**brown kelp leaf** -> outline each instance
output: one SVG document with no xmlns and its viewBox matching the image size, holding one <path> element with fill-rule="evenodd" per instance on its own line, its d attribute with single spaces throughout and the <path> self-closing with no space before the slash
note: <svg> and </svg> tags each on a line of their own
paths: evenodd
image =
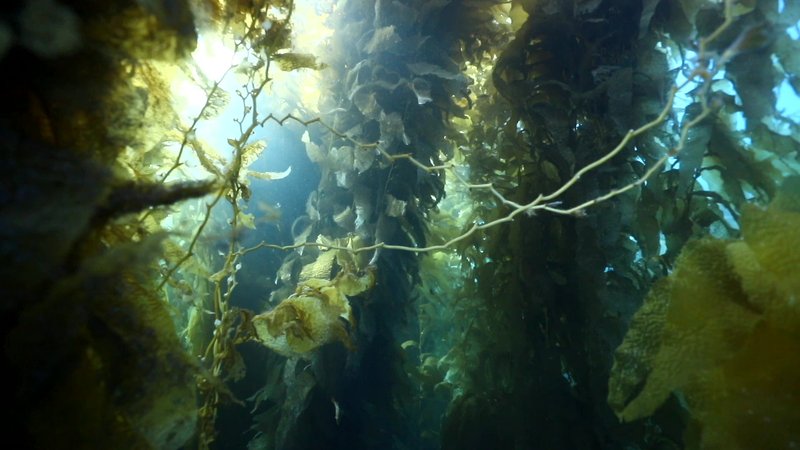
<svg viewBox="0 0 800 450">
<path fill-rule="evenodd" d="M 799 181 L 791 178 L 766 210 L 750 205 L 744 208 L 741 220 L 743 239 L 739 241 L 703 239 L 687 244 L 678 259 L 673 273 L 665 280 L 655 285 L 643 307 L 635 316 L 623 343 L 617 350 L 609 384 L 609 403 L 623 421 L 635 420 L 652 414 L 671 392 L 682 392 L 692 414 L 692 424 L 686 432 L 687 448 L 784 448 L 800 440 L 800 433 L 791 425 L 799 420 L 796 405 L 800 390 L 797 380 L 800 369 L 800 313 L 797 306 L 800 285 L 795 274 L 800 261 L 795 249 L 800 245 Z"/>
<path fill-rule="evenodd" d="M 272 57 L 278 64 L 281 70 L 286 71 L 286 72 L 305 68 L 310 69 L 319 69 L 323 67 L 316 61 L 315 55 L 309 54 L 288 52 L 276 54 Z"/>
<path fill-rule="evenodd" d="M 338 341 L 349 348 L 353 347 L 347 326 L 355 323 L 347 296 L 357 295 L 371 288 L 375 281 L 374 270 L 368 269 L 364 275 L 360 277 L 343 271 L 332 280 L 320 279 L 309 279 L 299 284 L 295 293 L 283 301 L 271 311 L 257 315 L 252 320 L 257 340 L 267 347 L 285 356 L 303 356 L 325 344 Z"/>
<path fill-rule="evenodd" d="M 615 352 L 609 387 L 608 403 L 616 411 L 623 411 L 630 402 L 640 394 L 650 374 L 660 347 L 669 301 L 671 289 L 670 278 L 665 278 L 655 284 L 642 306 L 636 313 L 623 343 Z M 668 392 L 653 398 L 650 402 L 656 405 L 644 404 L 640 408 L 647 410 L 654 410 L 667 396 Z"/>
</svg>

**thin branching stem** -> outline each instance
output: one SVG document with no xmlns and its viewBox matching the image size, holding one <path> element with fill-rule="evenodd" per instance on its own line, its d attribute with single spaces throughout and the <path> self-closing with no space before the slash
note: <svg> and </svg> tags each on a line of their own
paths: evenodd
<svg viewBox="0 0 800 450">
<path fill-rule="evenodd" d="M 487 190 L 504 205 L 512 209 L 506 214 L 489 222 L 473 224 L 467 231 L 441 244 L 419 247 L 396 245 L 379 242 L 372 245 L 356 248 L 313 242 L 298 243 L 290 245 L 280 245 L 262 242 L 254 246 L 237 250 L 235 255 L 242 256 L 262 248 L 290 250 L 306 247 L 341 250 L 358 253 L 382 249 L 406 251 L 417 253 L 434 252 L 448 249 L 479 231 L 512 221 L 521 214 L 530 215 L 540 210 L 562 215 L 583 216 L 588 208 L 611 199 L 640 186 L 659 173 L 670 158 L 676 156 L 683 150 L 690 130 L 709 116 L 715 110 L 707 104 L 707 96 L 712 78 L 723 66 L 725 59 L 718 61 L 710 71 L 706 65 L 712 56 L 707 49 L 709 43 L 721 35 L 734 21 L 732 10 L 732 0 L 726 0 L 726 18 L 723 24 L 708 36 L 700 41 L 697 65 L 688 79 L 682 85 L 671 88 L 664 106 L 658 116 L 636 129 L 629 130 L 616 146 L 596 160 L 580 169 L 568 180 L 553 192 L 539 196 L 527 203 L 521 204 L 508 199 L 491 183 L 470 183 L 455 171 L 456 165 L 450 161 L 436 165 L 428 165 L 414 158 L 412 153 L 390 154 L 377 143 L 363 143 L 337 130 L 320 118 L 305 119 L 289 114 L 280 117 L 270 114 L 259 120 L 252 122 L 247 129 L 243 129 L 242 137 L 249 136 L 256 125 L 264 126 L 267 122 L 272 121 L 282 126 L 288 121 L 294 121 L 305 127 L 318 123 L 335 136 L 347 140 L 362 149 L 375 149 L 388 161 L 393 163 L 405 160 L 416 167 L 427 172 L 450 170 L 455 179 L 471 190 Z M 590 172 L 605 165 L 630 145 L 632 141 L 666 122 L 672 111 L 676 94 L 698 78 L 703 81 L 702 87 L 697 95 L 703 107 L 702 113 L 682 126 L 679 140 L 674 149 L 660 158 L 637 180 L 592 199 L 568 208 L 556 207 L 559 198 Z"/>
</svg>

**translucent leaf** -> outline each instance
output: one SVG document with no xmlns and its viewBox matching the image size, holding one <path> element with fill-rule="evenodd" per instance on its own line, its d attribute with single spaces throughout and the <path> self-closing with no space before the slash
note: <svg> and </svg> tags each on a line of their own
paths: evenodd
<svg viewBox="0 0 800 450">
<path fill-rule="evenodd" d="M 266 148 L 267 146 L 266 142 L 262 140 L 258 140 L 246 145 L 242 151 L 241 162 L 241 169 L 246 169 L 257 160 Z"/>
<path fill-rule="evenodd" d="M 341 147 L 335 147 L 330 150 L 331 166 L 336 169 L 346 171 L 354 169 L 354 161 L 353 148 L 349 146 L 343 146 Z"/>
<path fill-rule="evenodd" d="M 279 180 L 285 178 L 291 174 L 292 168 L 290 165 L 287 169 L 281 172 L 265 172 L 247 171 L 247 175 L 257 179 L 268 180 Z"/>
<path fill-rule="evenodd" d="M 285 284 L 289 284 L 293 282 L 293 275 L 295 266 L 299 261 L 297 254 L 292 254 L 288 257 L 287 257 L 278 270 L 276 274 L 276 280 L 279 280 Z"/>
<path fill-rule="evenodd" d="M 508 15 L 512 22 L 512 29 L 515 31 L 519 29 L 527 20 L 529 15 L 525 10 L 521 1 L 512 1 L 512 5 Z"/>
<path fill-rule="evenodd" d="M 356 230 L 360 231 L 367 223 L 373 212 L 372 197 L 372 192 L 369 190 L 358 185 L 354 192 L 354 200 L 356 216 L 355 223 Z"/>
<path fill-rule="evenodd" d="M 382 109 L 377 102 L 374 91 L 368 88 L 361 87 L 356 89 L 351 96 L 352 101 L 363 115 L 369 118 L 374 119 L 378 118 Z"/>
<path fill-rule="evenodd" d="M 401 115 L 395 112 L 388 114 L 381 112 L 380 117 L 380 126 L 381 138 L 390 144 L 398 141 L 405 142 L 405 127 Z"/>
<path fill-rule="evenodd" d="M 401 348 L 405 350 L 412 347 L 418 347 L 418 343 L 414 340 L 406 340 L 408 341 L 404 341 L 401 345 Z"/>
<path fill-rule="evenodd" d="M 240 213 L 238 217 L 239 223 L 243 226 L 250 229 L 256 229 L 255 218 L 253 214 L 247 213 Z"/>
<path fill-rule="evenodd" d="M 229 271 L 227 267 L 219 271 L 211 275 L 210 275 L 208 279 L 213 283 L 218 283 L 224 279 L 229 273 Z"/>
<path fill-rule="evenodd" d="M 337 186 L 343 188 L 348 189 L 352 187 L 356 180 L 355 173 L 351 171 L 336 171 L 335 174 Z"/>
<path fill-rule="evenodd" d="M 222 177 L 222 167 L 224 167 L 224 162 L 221 156 L 216 153 L 213 148 L 205 146 L 202 142 L 195 138 L 189 137 L 187 139 L 191 148 L 195 153 L 202 167 L 210 173 L 219 177 Z"/>
<path fill-rule="evenodd" d="M 686 192 L 693 183 L 696 171 L 700 168 L 708 146 L 712 136 L 712 127 L 707 123 L 702 123 L 688 130 L 686 142 L 680 152 L 679 156 L 680 162 L 678 191 L 681 195 Z M 688 122 L 698 115 L 702 109 L 702 105 L 695 103 L 687 107 L 684 123 Z"/>
<path fill-rule="evenodd" d="M 297 245 L 303 244 L 307 242 L 310 235 L 312 231 L 312 225 L 310 224 L 303 229 L 300 233 L 294 236 L 294 244 Z"/>
<path fill-rule="evenodd" d="M 230 96 L 226 91 L 218 87 L 212 90 L 208 99 L 208 104 L 202 113 L 201 118 L 207 120 L 217 116 L 226 108 L 229 103 Z"/>
<path fill-rule="evenodd" d="M 731 10 L 733 17 L 737 17 L 752 12 L 755 8 L 756 0 L 740 0 L 738 1 L 733 1 Z"/>
<path fill-rule="evenodd" d="M 375 159 L 376 155 L 375 150 L 367 148 L 356 148 L 353 153 L 354 159 L 354 166 L 356 170 L 360 173 L 364 172 L 371 167 Z"/>
<path fill-rule="evenodd" d="M 316 58 L 312 54 L 296 53 L 283 53 L 274 55 L 273 57 L 277 62 L 281 70 L 286 71 L 291 71 L 304 68 L 313 69 L 318 69 L 322 67 L 316 62 Z"/>
<path fill-rule="evenodd" d="M 341 227 L 347 230 L 352 231 L 354 224 L 355 216 L 351 208 L 348 206 L 341 212 L 337 214 L 333 217 L 334 222 Z"/>
<path fill-rule="evenodd" d="M 411 82 L 411 87 L 417 98 L 418 105 L 423 105 L 432 101 L 430 83 L 426 80 L 422 78 L 416 78 Z"/>
<path fill-rule="evenodd" d="M 311 162 L 318 164 L 325 164 L 327 161 L 327 155 L 323 149 L 320 146 L 313 142 L 306 142 L 306 152 L 308 157 Z"/>
<path fill-rule="evenodd" d="M 434 64 L 422 62 L 408 64 L 407 66 L 415 75 L 424 76 L 429 75 L 448 80 L 461 80 L 466 78 L 461 72 L 452 72 L 444 68 Z"/>
<path fill-rule="evenodd" d="M 400 217 L 404 215 L 406 210 L 407 202 L 400 200 L 396 198 L 390 194 L 385 195 L 386 205 L 386 214 L 391 217 Z"/>
<path fill-rule="evenodd" d="M 396 33 L 394 25 L 390 25 L 390 26 L 379 28 L 375 30 L 372 37 L 369 42 L 365 45 L 364 50 L 366 53 L 371 54 L 378 52 L 383 52 L 393 50 L 401 40 L 400 36 Z"/>
</svg>

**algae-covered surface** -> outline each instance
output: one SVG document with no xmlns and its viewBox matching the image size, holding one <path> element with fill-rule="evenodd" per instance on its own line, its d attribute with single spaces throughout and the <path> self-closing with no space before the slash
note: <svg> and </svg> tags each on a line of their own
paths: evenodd
<svg viewBox="0 0 800 450">
<path fill-rule="evenodd" d="M 20 449 L 791 449 L 800 446 L 800 277 L 800 163 L 800 2 L 785 0 L 12 0 L 0 6 L 0 314 L 4 379 L 10 381 L 2 430 Z"/>
</svg>

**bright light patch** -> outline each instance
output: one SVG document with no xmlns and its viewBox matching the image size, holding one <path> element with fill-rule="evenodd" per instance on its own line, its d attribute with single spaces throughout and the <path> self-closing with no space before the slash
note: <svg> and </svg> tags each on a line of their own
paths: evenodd
<svg viewBox="0 0 800 450">
<path fill-rule="evenodd" d="M 300 52 L 316 54 L 321 50 L 323 46 L 332 35 L 334 30 L 326 25 L 326 21 L 333 10 L 333 2 L 329 0 L 312 1 L 308 0 L 297 0 L 295 4 L 295 10 L 292 18 L 293 22 L 293 40 L 295 49 Z"/>
<path fill-rule="evenodd" d="M 228 164 L 233 154 L 229 140 L 241 137 L 242 128 L 238 122 L 247 123 L 251 120 L 248 112 L 252 107 L 247 85 L 249 75 L 256 74 L 256 83 L 266 74 L 265 68 L 256 68 L 258 60 L 264 57 L 243 45 L 237 52 L 233 37 L 213 30 L 201 30 L 191 62 L 180 69 L 173 68 L 168 75 L 173 95 L 173 105 L 179 116 L 182 130 L 193 128 L 193 137 Z M 269 67 L 270 81 L 257 99 L 256 107 L 261 120 L 270 114 L 279 119 L 289 114 L 304 120 L 312 119 L 318 115 L 320 71 L 307 69 L 283 72 L 274 61 Z M 330 1 L 297 0 L 292 16 L 293 48 L 287 51 L 318 55 L 333 32 L 325 23 L 333 7 Z M 170 174 L 170 179 L 196 179 L 208 178 L 210 174 L 202 168 L 193 151 L 183 150 L 181 169 Z M 277 123 L 265 122 L 263 127 L 258 126 L 249 140 L 264 140 L 269 145 Z M 287 167 L 279 161 L 280 153 L 267 150 L 262 154 L 271 170 L 283 171 Z M 168 149 L 177 157 L 181 144 L 168 144 Z M 267 29 L 273 24 L 266 21 L 263 28 Z M 207 101 L 211 92 L 215 93 L 211 101 Z M 278 10 L 270 12 L 278 18 Z M 245 101 L 238 94 L 244 93 Z"/>
<path fill-rule="evenodd" d="M 788 80 L 789 79 L 784 79 L 782 83 L 776 89 L 777 102 L 776 107 L 782 116 L 796 122 L 800 121 L 800 98 L 794 90 Z"/>
<path fill-rule="evenodd" d="M 165 160 L 155 163 L 158 178 L 170 173 L 165 181 L 221 179 L 229 169 L 239 141 L 254 121 L 258 122 L 242 145 L 249 149 L 261 140 L 267 148 L 258 152 L 249 151 L 250 159 L 240 168 L 240 181 L 254 192 L 266 185 L 282 178 L 296 176 L 279 145 L 270 145 L 295 133 L 282 128 L 297 127 L 296 123 L 289 121 L 282 125 L 267 119 L 270 115 L 279 120 L 290 114 L 301 120 L 310 120 L 318 117 L 321 75 L 319 70 L 301 69 L 283 73 L 275 60 L 269 64 L 269 81 L 254 99 L 254 86 L 260 85 L 267 75 L 266 55 L 234 41 L 235 36 L 211 29 L 199 30 L 197 46 L 189 60 L 177 65 L 154 63 L 159 73 L 168 84 L 178 121 L 176 128 L 165 135 L 162 151 Z M 322 48 L 334 31 L 324 24 L 332 9 L 331 2 L 317 2 L 310 0 L 296 0 L 292 18 L 292 48 L 279 51 L 317 55 L 324 54 Z M 186 201 L 175 207 L 161 224 L 167 230 L 196 230 L 202 222 L 212 195 L 204 199 Z M 213 212 L 204 233 L 210 236 L 221 233 L 230 222 L 231 209 L 222 203 Z M 239 225 L 254 229 L 265 214 L 246 202 L 240 202 Z M 266 32 L 274 24 L 268 21 L 261 25 Z M 272 15 L 276 21 L 281 14 L 275 10 Z"/>
<path fill-rule="evenodd" d="M 241 52 L 237 55 L 234 51 L 232 42 L 226 42 L 222 36 L 216 33 L 201 34 L 198 38 L 198 45 L 192 55 L 193 60 L 205 76 L 212 80 L 221 80 L 229 67 L 234 64 L 246 58 L 246 55 Z"/>
<path fill-rule="evenodd" d="M 325 47 L 334 30 L 327 25 L 328 18 L 333 10 L 333 0 L 296 0 L 292 20 L 293 33 L 292 38 L 294 52 L 316 55 L 318 64 L 323 63 L 318 56 L 324 54 Z M 272 89 L 273 94 L 287 100 L 280 112 L 285 115 L 291 113 L 307 118 L 319 115 L 318 105 L 320 97 L 321 70 L 302 69 L 294 72 L 283 72 L 276 70 L 273 78 Z"/>
</svg>

